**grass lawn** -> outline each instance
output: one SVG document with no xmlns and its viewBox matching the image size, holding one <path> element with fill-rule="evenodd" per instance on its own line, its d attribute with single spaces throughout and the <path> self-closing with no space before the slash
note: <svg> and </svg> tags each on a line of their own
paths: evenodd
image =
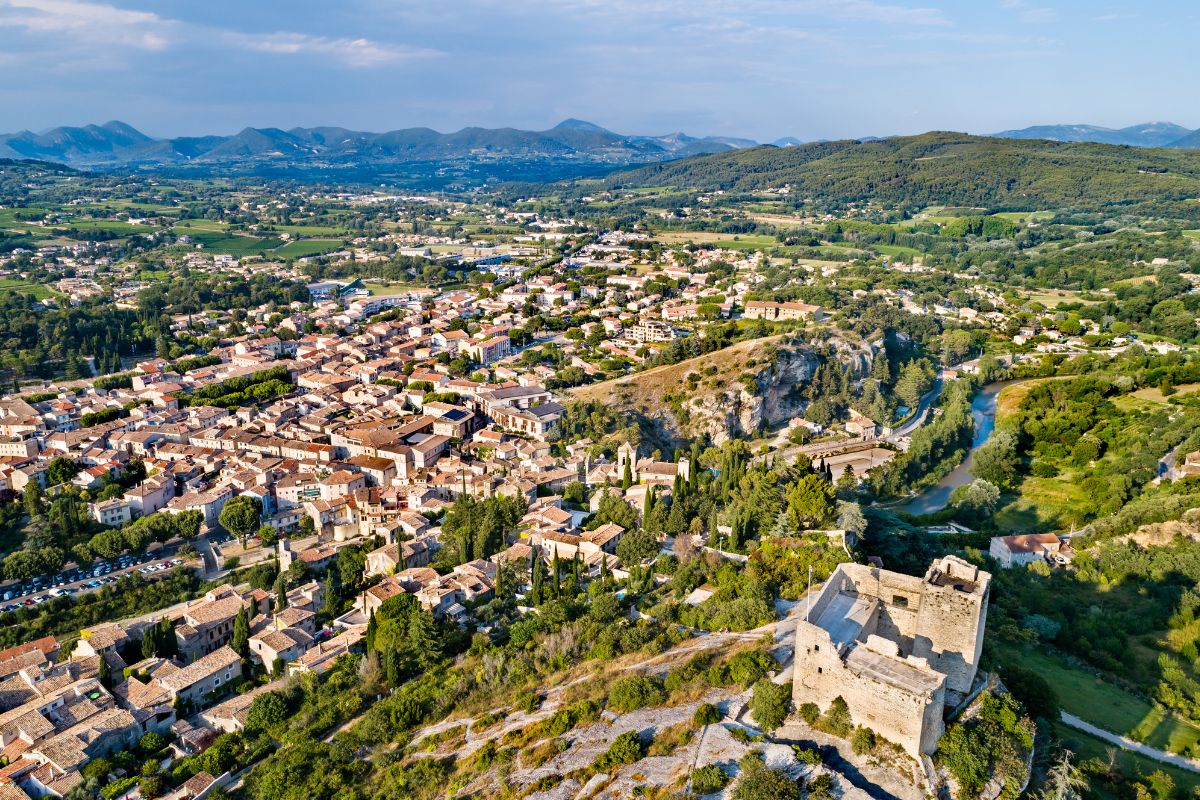
<svg viewBox="0 0 1200 800">
<path fill-rule="evenodd" d="M 0 291 L 7 291 L 18 292 L 32 295 L 39 300 L 45 299 L 51 297 L 57 297 L 59 294 L 46 285 L 27 282 L 23 281 L 18 278 L 5 278 L 0 281 Z"/>
<path fill-rule="evenodd" d="M 1186 230 L 1182 232 L 1186 236 L 1196 239 L 1200 239 L 1200 230 Z"/>
<path fill-rule="evenodd" d="M 869 247 L 883 254 L 895 257 L 906 257 L 912 259 L 920 258 L 923 255 L 921 251 L 914 248 L 896 245 L 874 244 Z"/>
<path fill-rule="evenodd" d="M 335 251 L 341 248 L 345 242 L 335 239 L 306 239 L 287 243 L 271 252 L 270 255 L 285 258 L 297 258 Z"/>
<path fill-rule="evenodd" d="M 389 283 L 370 281 L 364 281 L 364 285 L 369 289 L 372 296 L 391 296 L 404 294 L 421 287 L 415 285 L 399 283 Z"/>
<path fill-rule="evenodd" d="M 1087 498 L 1068 470 L 1053 478 L 1041 478 L 1029 476 L 1023 480 L 1016 495 L 1008 494 L 1004 495 L 994 517 L 997 525 L 1007 533 L 1037 533 L 1057 530 L 1083 524 L 1084 519 L 1076 519 L 1078 508 L 1082 507 Z"/>
<path fill-rule="evenodd" d="M 1067 290 L 1040 290 L 1029 293 L 1028 298 L 1031 302 L 1040 303 L 1049 308 L 1053 308 L 1060 304 L 1068 302 L 1074 302 L 1080 300 L 1080 293 Z"/>
<path fill-rule="evenodd" d="M 177 223 L 175 226 L 177 235 L 194 235 L 194 233 L 207 231 L 212 232 L 224 232 L 227 228 L 226 224 L 218 221 L 202 219 L 190 219 Z"/>
<path fill-rule="evenodd" d="M 1055 687 L 1063 710 L 1104 729 L 1137 740 L 1157 749 L 1180 753 L 1200 741 L 1200 727 L 1180 718 L 1169 715 L 1162 709 L 1081 669 L 1076 668 L 1051 655 L 1034 650 L 1028 652 L 1006 651 L 1006 657 L 1016 662 L 1025 669 L 1037 672 Z"/>
<path fill-rule="evenodd" d="M 1159 404 L 1165 404 L 1169 399 L 1157 388 L 1145 388 L 1133 392 L 1132 396 L 1140 399 Z M 1183 384 L 1176 386 L 1176 394 L 1171 396 L 1176 397 L 1180 395 L 1192 393 L 1200 390 L 1200 383 L 1193 383 L 1189 384 Z"/>
</svg>

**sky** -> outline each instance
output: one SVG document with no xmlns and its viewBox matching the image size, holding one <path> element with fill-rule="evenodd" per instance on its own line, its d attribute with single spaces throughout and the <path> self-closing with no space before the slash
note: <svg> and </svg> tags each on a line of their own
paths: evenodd
<svg viewBox="0 0 1200 800">
<path fill-rule="evenodd" d="M 765 142 L 789 135 L 805 140 L 950 130 L 986 133 L 1044 123 L 1088 123 L 1117 127 L 1160 119 L 1200 128 L 1200 107 L 1195 103 L 1200 9 L 1192 0 L 639 0 L 66 0 L 0 0 L 0 132 L 121 120 L 155 136 L 231 134 L 245 127 L 339 126 L 372 132 L 421 126 L 449 132 L 469 125 L 545 129 L 568 117 L 585 119 L 622 133 L 743 136 Z"/>
</svg>

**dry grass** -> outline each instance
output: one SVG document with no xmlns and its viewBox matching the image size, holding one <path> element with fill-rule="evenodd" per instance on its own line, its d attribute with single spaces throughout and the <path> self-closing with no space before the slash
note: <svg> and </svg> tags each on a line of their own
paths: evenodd
<svg viewBox="0 0 1200 800">
<path fill-rule="evenodd" d="M 664 395 L 676 393 L 685 387 L 687 375 L 692 372 L 702 377 L 699 387 L 710 387 L 715 383 L 725 383 L 735 380 L 745 371 L 750 360 L 763 360 L 766 356 L 768 347 L 778 342 L 781 337 L 777 335 L 737 343 L 721 350 L 671 365 L 662 366 L 631 375 L 573 389 L 570 394 L 576 399 L 597 401 L 612 407 L 632 407 L 649 411 L 662 408 Z M 698 389 L 688 394 L 694 395 L 702 391 Z"/>
</svg>

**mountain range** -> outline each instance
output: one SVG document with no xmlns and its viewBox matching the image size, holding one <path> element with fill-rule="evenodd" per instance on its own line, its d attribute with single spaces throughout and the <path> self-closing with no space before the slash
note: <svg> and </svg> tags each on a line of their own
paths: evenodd
<svg viewBox="0 0 1200 800">
<path fill-rule="evenodd" d="M 39 134 L 29 131 L 0 135 L 0 158 L 31 158 L 93 168 L 146 165 L 218 164 L 261 160 L 296 164 L 381 164 L 442 161 L 467 158 L 485 159 L 498 157 L 570 159 L 621 164 L 648 162 L 754 146 L 758 142 L 730 137 L 695 137 L 680 133 L 658 136 L 624 136 L 583 120 L 569 119 L 546 131 L 470 127 L 448 134 L 425 128 L 411 128 L 379 133 L 355 131 L 337 127 L 293 128 L 246 128 L 236 134 L 158 139 L 151 137 L 120 121 L 81 127 L 59 127 Z"/>
<path fill-rule="evenodd" d="M 1116 129 L 1087 124 L 1066 124 L 1040 125 L 1019 129 L 1002 131 L 991 135 L 998 138 L 1025 139 L 1040 139 L 1069 142 L 1091 142 L 1142 147 L 1200 148 L 1200 132 L 1169 122 L 1149 122 Z"/>
</svg>

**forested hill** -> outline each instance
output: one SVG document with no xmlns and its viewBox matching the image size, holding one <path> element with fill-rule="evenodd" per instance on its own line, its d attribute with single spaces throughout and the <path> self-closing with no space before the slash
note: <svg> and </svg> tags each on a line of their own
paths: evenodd
<svg viewBox="0 0 1200 800">
<path fill-rule="evenodd" d="M 1003 139 L 934 131 L 923 135 L 868 141 L 820 142 L 785 148 L 765 146 L 677 160 L 612 174 L 606 181 L 611 188 L 662 186 L 698 190 L 755 190 L 792 185 L 795 199 L 812 198 L 847 202 L 874 199 L 887 203 L 936 204 L 1018 210 L 1063 209 L 1098 210 L 1115 206 L 1138 207 L 1173 216 L 1195 217 L 1200 211 L 1200 153 L 1090 143 Z"/>
</svg>

